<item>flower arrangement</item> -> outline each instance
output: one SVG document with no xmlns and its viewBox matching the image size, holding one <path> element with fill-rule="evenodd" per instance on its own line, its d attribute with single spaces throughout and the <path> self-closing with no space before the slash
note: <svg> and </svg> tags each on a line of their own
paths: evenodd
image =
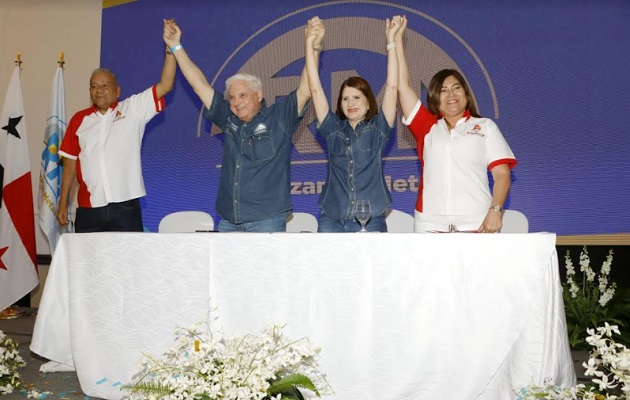
<svg viewBox="0 0 630 400">
<path fill-rule="evenodd" d="M 581 384 L 568 388 L 557 387 L 551 380 L 546 381 L 544 386 L 530 385 L 515 391 L 518 400 L 550 399 L 567 400 L 630 400 L 630 350 L 622 344 L 615 342 L 612 337 L 612 333 L 621 334 L 617 326 L 606 323 L 601 327 L 587 330 L 586 342 L 593 347 L 588 361 L 582 364 L 585 369 L 585 376 L 595 376 L 588 385 Z"/>
<path fill-rule="evenodd" d="M 10 337 L 0 330 L 0 395 L 12 393 L 14 389 L 22 388 L 22 381 L 17 369 L 27 365 L 18 352 L 18 344 Z"/>
<path fill-rule="evenodd" d="M 177 344 L 158 358 L 146 354 L 140 365 L 139 379 L 135 383 L 123 385 L 123 389 L 130 392 L 129 399 L 179 399 L 222 400 L 251 399 L 264 400 L 279 399 L 291 399 L 300 400 L 304 398 L 301 390 L 306 390 L 319 397 L 332 391 L 323 374 L 318 371 L 317 357 L 321 349 L 313 346 L 307 338 L 292 341 L 283 335 L 281 326 L 275 325 L 265 330 L 260 336 L 248 335 L 224 339 L 221 333 L 215 334 L 209 328 L 207 323 L 176 329 Z M 200 327 L 206 325 L 206 334 L 202 333 Z"/>
<path fill-rule="evenodd" d="M 610 275 L 613 253 L 611 249 L 602 265 L 598 275 L 591 267 L 587 247 L 583 246 L 579 258 L 580 278 L 577 274 L 568 250 L 565 255 L 566 281 L 563 285 L 563 297 L 566 315 L 569 344 L 572 349 L 579 350 L 589 349 L 584 337 L 587 328 L 593 328 L 607 322 L 619 325 L 625 328 L 623 315 L 628 314 L 628 306 L 622 303 L 625 300 L 615 301 L 614 297 L 617 286 L 615 282 L 610 282 Z"/>
</svg>

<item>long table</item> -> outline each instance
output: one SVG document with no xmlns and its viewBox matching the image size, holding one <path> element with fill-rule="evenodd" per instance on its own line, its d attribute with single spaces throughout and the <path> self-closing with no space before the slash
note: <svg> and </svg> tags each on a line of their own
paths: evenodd
<svg viewBox="0 0 630 400">
<path fill-rule="evenodd" d="M 513 388 L 553 378 L 560 385 L 574 385 L 575 375 L 568 345 L 554 234 L 431 234 L 359 233 L 355 234 L 239 233 L 95 233 L 63 235 L 54 255 L 39 308 L 30 350 L 76 370 L 82 389 L 87 395 L 109 399 L 121 399 L 120 384 L 131 382 L 143 352 L 158 355 L 174 344 L 174 328 L 206 320 L 210 308 L 217 305 L 219 320 L 227 335 L 257 334 L 273 323 L 287 324 L 283 331 L 291 338 L 307 337 L 322 349 L 320 364 L 335 392 L 334 399 L 513 399 Z"/>
</svg>

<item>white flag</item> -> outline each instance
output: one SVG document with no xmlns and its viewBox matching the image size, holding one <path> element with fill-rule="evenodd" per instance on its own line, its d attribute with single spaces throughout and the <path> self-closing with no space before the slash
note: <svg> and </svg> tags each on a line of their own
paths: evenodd
<svg viewBox="0 0 630 400">
<path fill-rule="evenodd" d="M 62 231 L 62 227 L 56 221 L 57 208 L 61 191 L 61 184 L 62 168 L 58 151 L 66 129 L 65 97 L 63 73 L 63 67 L 58 67 L 53 81 L 50 112 L 47 120 L 44 141 L 45 146 L 43 151 L 39 179 L 38 204 L 39 214 L 39 226 L 47 237 L 51 254 L 53 254 Z"/>
<path fill-rule="evenodd" d="M 33 195 L 29 157 L 19 72 L 19 67 L 16 65 L 9 85 L 0 116 L 0 167 L 2 179 L 0 196 L 1 200 L 0 207 L 0 310 L 3 310 L 30 292 L 38 283 L 36 253 Z"/>
</svg>

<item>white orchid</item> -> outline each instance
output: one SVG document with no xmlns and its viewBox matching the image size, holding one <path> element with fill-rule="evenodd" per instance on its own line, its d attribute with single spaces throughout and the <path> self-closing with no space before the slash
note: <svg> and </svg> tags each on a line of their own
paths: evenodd
<svg viewBox="0 0 630 400">
<path fill-rule="evenodd" d="M 588 329 L 588 336 L 586 340 L 593 348 L 588 361 L 582 364 L 585 369 L 584 376 L 593 376 L 592 382 L 601 393 L 594 391 L 595 387 L 591 385 L 587 390 L 585 385 L 581 384 L 569 388 L 557 387 L 552 380 L 546 380 L 544 386 L 530 385 L 515 391 L 518 400 L 550 399 L 571 400 L 630 400 L 630 350 L 622 344 L 615 342 L 612 338 L 613 334 L 621 334 L 617 325 L 605 323 L 604 326 L 593 329 Z M 609 393 L 614 389 L 616 393 Z"/>
<path fill-rule="evenodd" d="M 583 337 L 585 330 L 589 327 L 593 327 L 615 318 L 615 310 L 611 308 L 610 302 L 614 299 L 617 283 L 609 281 L 614 252 L 610 250 L 598 273 L 595 272 L 591 266 L 587 246 L 583 246 L 579 256 L 580 274 L 576 276 L 575 268 L 568 249 L 565 255 L 566 281 L 563 285 L 563 297 L 570 345 L 572 349 L 582 349 L 587 347 Z"/>
<path fill-rule="evenodd" d="M 318 371 L 317 357 L 320 350 L 312 345 L 307 338 L 291 341 L 283 335 L 281 326 L 275 325 L 265 330 L 261 336 L 248 335 L 231 338 L 224 338 L 221 331 L 213 332 L 207 327 L 203 333 L 200 327 L 208 324 L 199 324 L 186 328 L 180 328 L 176 331 L 177 345 L 157 358 L 146 354 L 140 368 L 139 379 L 134 383 L 122 387 L 131 392 L 129 399 L 149 399 L 157 394 L 162 399 L 198 399 L 231 400 L 243 399 L 262 400 L 293 398 L 283 390 L 279 390 L 280 383 L 291 390 L 306 389 L 317 395 L 332 392 L 323 374 Z"/>
<path fill-rule="evenodd" d="M 18 344 L 10 337 L 0 330 L 0 395 L 11 393 L 22 385 L 22 381 L 18 371 L 18 368 L 24 367 L 26 364 L 18 352 Z"/>
</svg>

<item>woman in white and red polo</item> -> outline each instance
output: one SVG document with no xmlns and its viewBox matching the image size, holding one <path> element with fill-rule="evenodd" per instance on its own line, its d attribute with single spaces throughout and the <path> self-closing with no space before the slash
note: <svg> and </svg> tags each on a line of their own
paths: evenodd
<svg viewBox="0 0 630 400">
<path fill-rule="evenodd" d="M 405 57 L 402 38 L 407 22 L 404 17 L 402 26 L 395 37 L 399 62 L 399 99 L 404 116 L 403 123 L 408 126 L 417 143 L 417 150 L 422 168 L 422 176 L 415 209 L 415 232 L 449 231 L 456 230 L 494 233 L 501 231 L 503 207 L 508 195 L 511 183 L 510 171 L 518 162 L 496 124 L 491 119 L 480 117 L 468 86 L 461 73 L 452 69 L 443 69 L 434 75 L 428 87 L 426 107 L 420 100 L 417 94 L 410 86 L 408 68 Z M 494 183 L 491 192 L 487 170 L 491 172 Z"/>
</svg>

